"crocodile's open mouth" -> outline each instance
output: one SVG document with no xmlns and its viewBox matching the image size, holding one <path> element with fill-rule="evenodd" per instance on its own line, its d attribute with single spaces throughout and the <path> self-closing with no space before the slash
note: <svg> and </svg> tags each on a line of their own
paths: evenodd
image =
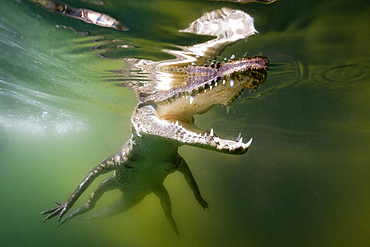
<svg viewBox="0 0 370 247">
<path fill-rule="evenodd" d="M 265 81 L 268 61 L 265 57 L 254 57 L 252 58 L 244 58 L 217 65 L 216 71 L 215 68 L 209 70 L 204 67 L 189 67 L 187 70 L 187 84 L 184 86 L 171 91 L 169 95 L 156 95 L 155 99 L 148 100 L 147 103 L 154 101 L 158 118 L 165 121 L 182 134 L 182 142 L 189 140 L 188 144 L 202 142 L 206 144 L 229 152 L 235 149 L 242 149 L 246 151 L 251 142 L 243 143 L 243 139 L 240 135 L 236 140 L 223 140 L 215 136 L 213 129 L 209 131 L 200 130 L 195 126 L 193 116 L 207 111 L 214 105 L 219 104 L 228 106 L 245 88 L 252 89 L 256 89 L 259 85 Z M 204 77 L 211 77 L 213 78 L 207 80 Z"/>
</svg>

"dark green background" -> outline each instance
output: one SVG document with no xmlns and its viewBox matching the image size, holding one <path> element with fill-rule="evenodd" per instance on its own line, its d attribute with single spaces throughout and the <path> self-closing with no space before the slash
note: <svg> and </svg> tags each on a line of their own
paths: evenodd
<svg viewBox="0 0 370 247">
<path fill-rule="evenodd" d="M 73 6 L 93 9 L 110 15 L 128 26 L 131 30 L 127 32 L 95 26 L 51 12 L 24 0 L 2 0 L 0 4 L 0 246 L 370 246 L 370 163 L 369 159 L 370 123 L 369 45 L 370 1 L 318 0 L 280 0 L 269 5 L 254 3 L 243 5 L 233 3 L 206 1 L 106 1 L 107 6 L 94 6 L 75 1 L 65 1 Z M 226 49 L 222 57 L 263 54 L 269 58 L 271 63 L 267 81 L 257 90 L 234 102 L 228 115 L 225 108 L 215 107 L 205 114 L 196 117 L 197 126 L 204 129 L 214 128 L 216 134 L 224 138 L 236 138 L 240 131 L 246 139 L 253 136 L 254 140 L 248 154 L 235 157 L 183 146 L 179 151 L 190 166 L 205 198 L 210 204 L 210 209 L 205 211 L 198 205 L 181 174 L 176 173 L 168 177 L 165 183 L 172 199 L 174 215 L 181 234 L 177 237 L 166 220 L 158 199 L 151 194 L 137 206 L 124 214 L 104 220 L 84 221 L 77 218 L 59 228 L 55 219 L 44 223 L 38 213 L 53 206 L 53 200 L 65 201 L 90 170 L 111 154 L 116 153 L 130 135 L 129 119 L 136 102 L 133 91 L 116 85 L 124 78 L 113 72 L 124 67 L 125 63 L 118 59 L 103 59 L 99 54 L 107 58 L 131 57 L 160 60 L 172 58 L 162 49 L 175 49 L 175 45 L 188 46 L 206 41 L 211 38 L 176 32 L 205 13 L 225 6 L 242 10 L 255 17 L 255 26 L 259 33 Z M 105 196 L 97 207 L 103 207 L 120 194 L 113 192 Z M 98 179 L 76 205 L 82 205 L 100 180 Z M 112 49 L 118 45 L 135 45 L 132 49 Z M 89 32 L 91 36 L 84 36 L 82 32 Z"/>
</svg>

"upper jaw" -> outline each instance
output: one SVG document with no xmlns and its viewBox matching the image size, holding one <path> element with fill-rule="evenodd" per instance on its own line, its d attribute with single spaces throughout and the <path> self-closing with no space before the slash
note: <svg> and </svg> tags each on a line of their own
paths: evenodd
<svg viewBox="0 0 370 247">
<path fill-rule="evenodd" d="M 264 57 L 260 56 L 250 58 L 243 58 L 216 65 L 215 67 L 191 66 L 186 69 L 186 84 L 182 86 L 164 93 L 155 94 L 145 100 L 148 104 L 150 102 L 155 105 L 159 116 L 162 118 L 176 118 L 181 117 L 189 122 L 195 114 L 202 114 L 216 104 L 228 105 L 242 92 L 244 88 L 255 89 L 266 80 L 266 73 L 268 66 L 268 60 Z"/>
</svg>

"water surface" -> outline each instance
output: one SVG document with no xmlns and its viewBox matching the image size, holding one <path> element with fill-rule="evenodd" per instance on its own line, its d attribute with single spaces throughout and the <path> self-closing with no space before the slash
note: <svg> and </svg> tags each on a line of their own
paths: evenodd
<svg viewBox="0 0 370 247">
<path fill-rule="evenodd" d="M 49 11 L 31 2 L 22 0 L 4 0 L 0 5 L 0 246 L 368 246 L 370 242 L 370 187 L 369 132 L 370 58 L 369 39 L 370 5 L 368 1 L 346 1 L 342 0 L 308 1 L 280 0 L 271 4 L 252 3 L 244 5 L 234 3 L 207 1 L 104 1 L 106 5 L 98 6 L 76 1 L 63 1 L 71 6 L 91 9 L 110 15 L 126 25 L 130 30 L 124 31 L 96 26 Z M 245 94 L 232 105 L 228 114 L 218 105 L 205 114 L 196 117 L 197 125 L 203 129 L 214 128 L 217 135 L 226 138 L 236 138 L 240 131 L 245 138 L 253 137 L 254 141 L 248 153 L 242 156 L 230 156 L 188 147 L 180 147 L 180 152 L 189 165 L 210 208 L 206 212 L 198 205 L 181 174 L 177 173 L 170 175 L 165 182 L 172 200 L 174 215 L 180 231 L 180 238 L 174 234 L 164 215 L 158 199 L 152 195 L 147 196 L 138 206 L 123 214 L 109 219 L 89 221 L 75 219 L 57 229 L 56 219 L 44 223 L 38 213 L 53 206 L 53 200 L 65 201 L 91 169 L 112 154 L 116 153 L 130 135 L 129 120 L 136 103 L 135 94 L 129 89 L 118 85 L 128 79 L 116 72 L 125 68 L 126 62 L 122 58 L 148 59 L 158 61 L 174 58 L 163 50 L 205 42 L 213 37 L 178 32 L 205 13 L 223 7 L 243 10 L 255 18 L 255 26 L 259 33 L 226 49 L 218 59 L 262 54 L 270 59 L 270 68 L 267 80 L 260 89 Z M 97 207 L 102 207 L 120 195 L 113 192 L 106 194 Z M 75 205 L 81 206 L 101 179 L 99 178 Z"/>
</svg>

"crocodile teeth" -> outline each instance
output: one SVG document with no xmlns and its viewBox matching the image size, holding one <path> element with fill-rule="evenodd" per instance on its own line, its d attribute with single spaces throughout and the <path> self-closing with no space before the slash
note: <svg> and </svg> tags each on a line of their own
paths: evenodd
<svg viewBox="0 0 370 247">
<path fill-rule="evenodd" d="M 207 133 L 204 133 L 204 137 L 207 137 Z"/>
<path fill-rule="evenodd" d="M 234 80 L 232 78 L 230 81 L 230 86 L 232 87 L 234 84 Z"/>
<path fill-rule="evenodd" d="M 236 140 L 238 142 L 239 141 L 241 137 L 241 133 L 240 132 Z"/>
<path fill-rule="evenodd" d="M 178 121 L 177 122 L 176 120 L 175 125 L 178 126 Z"/>
<path fill-rule="evenodd" d="M 225 82 L 225 78 L 223 81 L 223 84 L 225 84 L 226 80 Z"/>
<path fill-rule="evenodd" d="M 226 107 L 226 111 L 228 115 L 230 108 L 230 107 L 228 104 Z"/>
<path fill-rule="evenodd" d="M 214 136 L 214 134 L 213 127 L 210 132 L 210 136 Z"/>
<path fill-rule="evenodd" d="M 192 104 L 194 100 L 194 96 L 190 96 L 190 104 Z"/>
<path fill-rule="evenodd" d="M 253 138 L 252 138 L 248 141 L 248 143 L 244 144 L 248 147 L 251 145 Z"/>
<path fill-rule="evenodd" d="M 243 143 L 242 140 L 243 142 L 243 137 L 240 137 L 239 142 L 238 140 L 238 144 L 242 144 Z"/>
</svg>

